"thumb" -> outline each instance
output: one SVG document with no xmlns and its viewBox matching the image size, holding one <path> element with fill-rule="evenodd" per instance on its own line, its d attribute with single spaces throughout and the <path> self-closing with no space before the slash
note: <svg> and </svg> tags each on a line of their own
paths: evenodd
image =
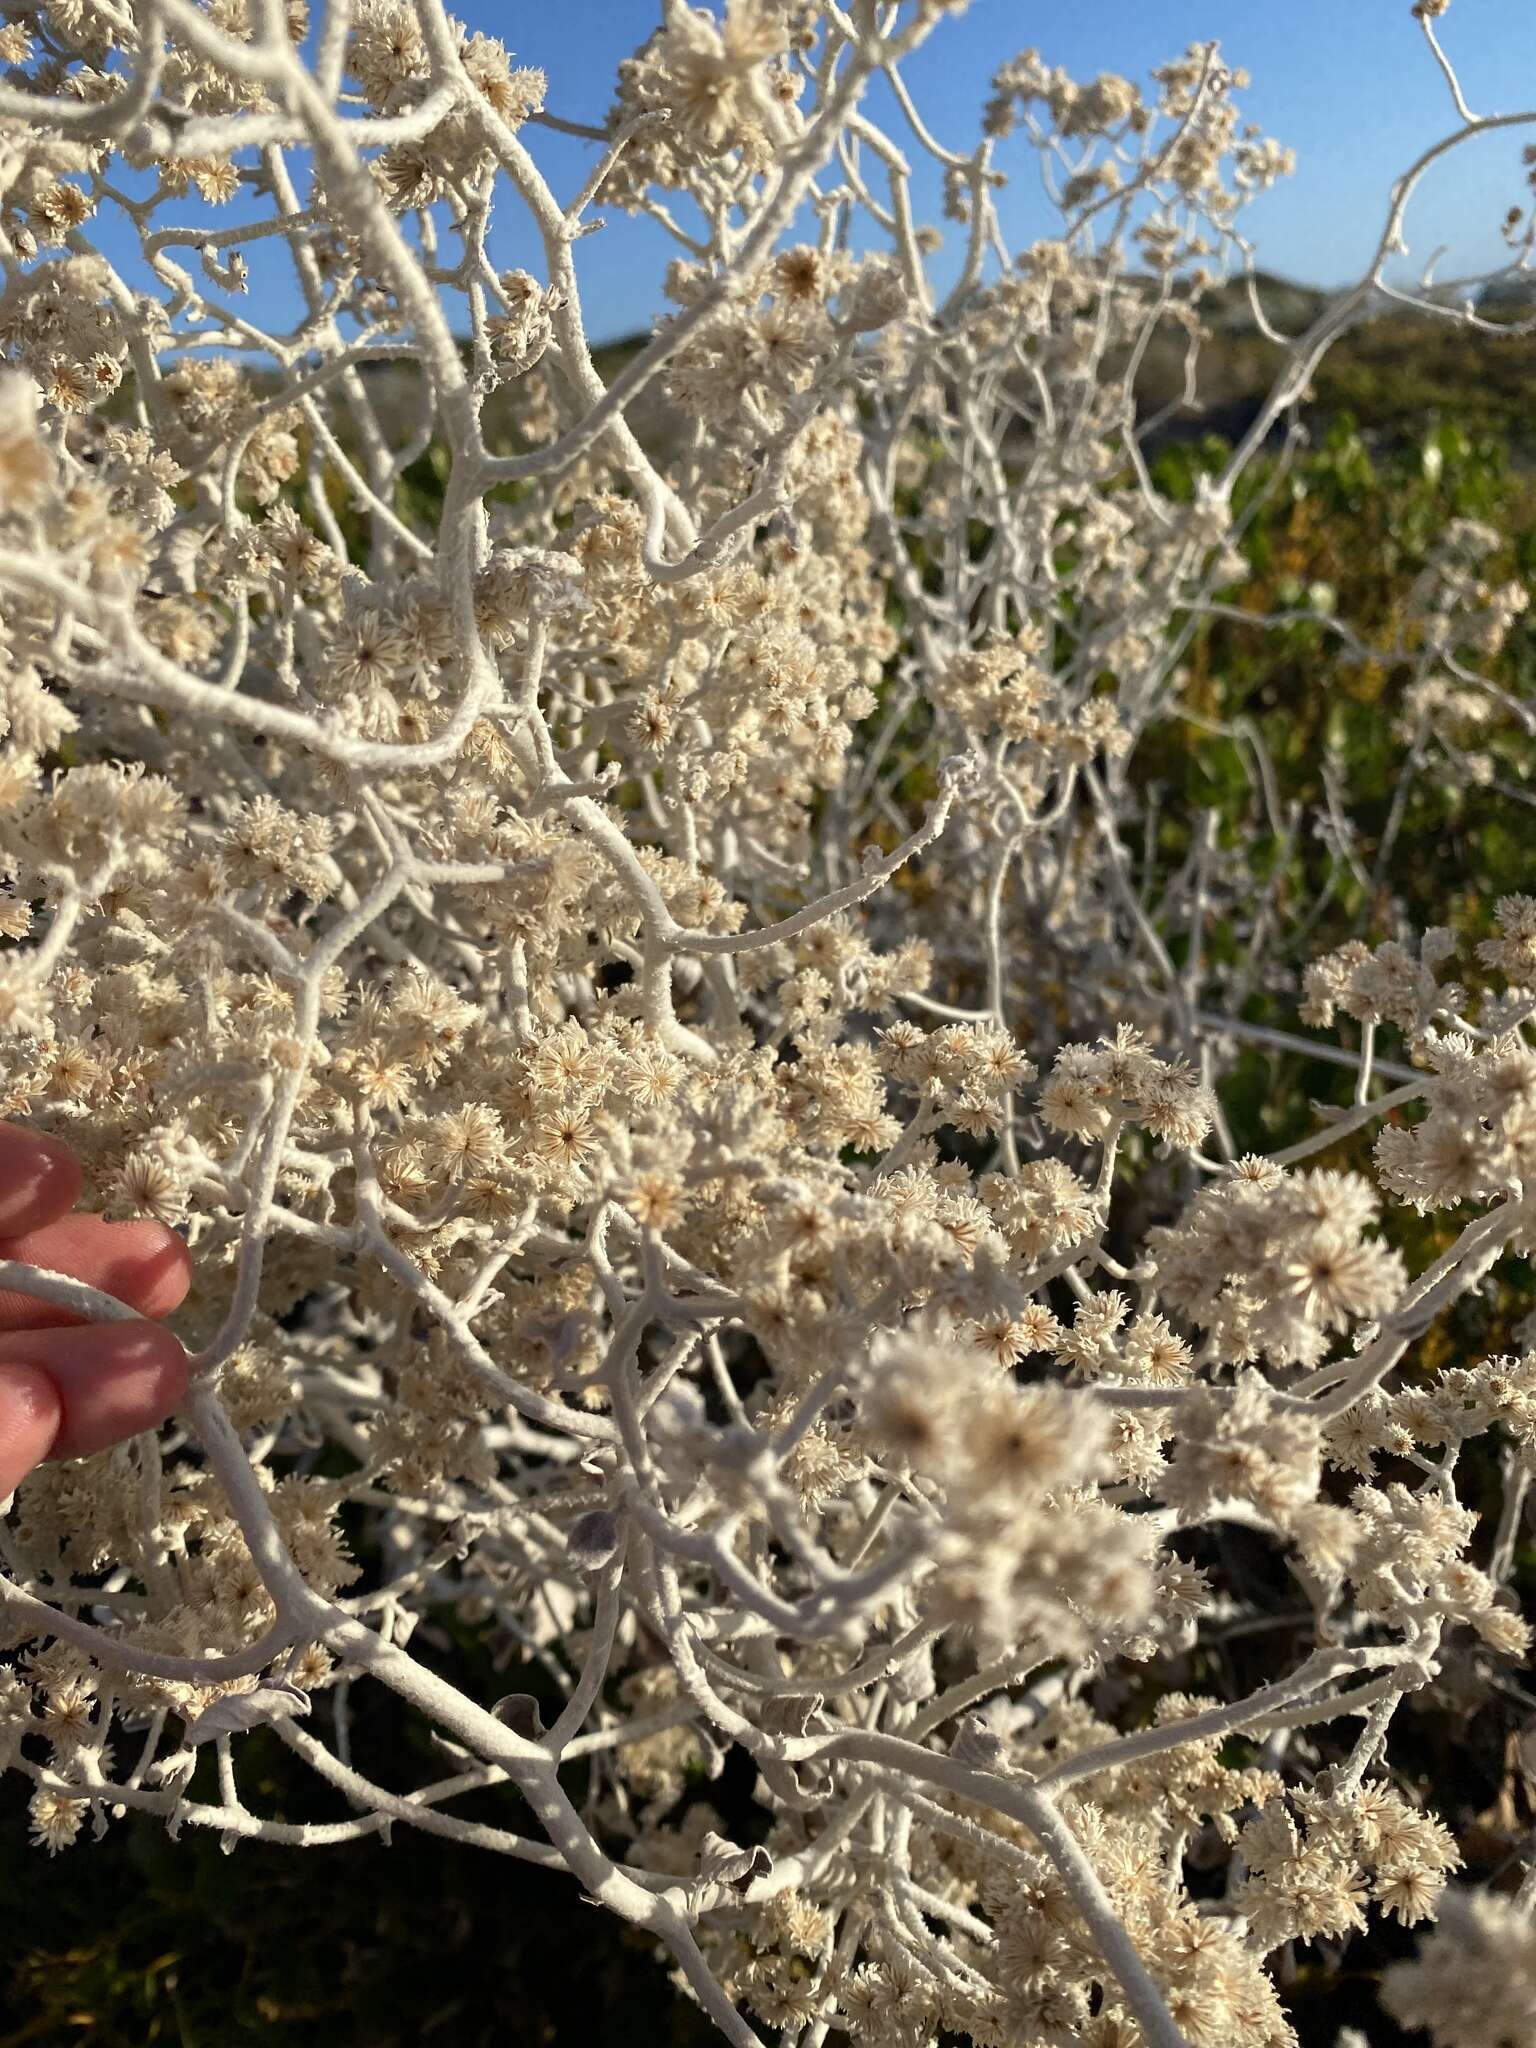
<svg viewBox="0 0 1536 2048">
<path fill-rule="evenodd" d="M 0 1365 L 0 1500 L 7 1499 L 17 1486 L 47 1456 L 60 1430 L 63 1406 L 53 1381 L 41 1370 L 33 1365 L 7 1362 Z"/>
</svg>

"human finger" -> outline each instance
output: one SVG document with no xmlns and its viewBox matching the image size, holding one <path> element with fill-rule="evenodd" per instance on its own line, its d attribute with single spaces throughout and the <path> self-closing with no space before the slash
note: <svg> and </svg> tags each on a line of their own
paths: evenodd
<svg viewBox="0 0 1536 2048">
<path fill-rule="evenodd" d="M 0 1335 L 0 1403 L 9 1377 L 19 1366 L 44 1375 L 54 1391 L 58 1412 L 54 1431 L 40 1455 L 59 1460 L 88 1455 L 158 1424 L 175 1408 L 186 1390 L 188 1356 L 175 1336 L 156 1323 L 138 1321 L 13 1332 Z M 28 1439 L 17 1424 L 18 1453 L 42 1433 L 40 1420 Z"/>
<path fill-rule="evenodd" d="M 156 1318 L 169 1314 L 185 1297 L 191 1278 L 191 1260 L 184 1243 L 171 1229 L 151 1219 L 113 1223 L 93 1214 L 74 1214 L 11 1238 L 0 1238 L 0 1257 L 59 1272 L 112 1295 L 145 1316 Z M 16 1289 L 0 1289 L 0 1331 L 78 1325 L 82 1319 Z"/>
<path fill-rule="evenodd" d="M 0 1238 L 11 1237 L 39 1228 L 67 1214 L 80 1194 L 82 1182 L 81 1166 L 70 1148 L 60 1140 L 0 1121 Z"/>
<path fill-rule="evenodd" d="M 61 1397 L 51 1378 L 35 1364 L 20 1362 L 0 1363 L 0 1499 L 7 1498 L 30 1472 L 49 1455 L 58 1437 L 63 1411 Z"/>
</svg>

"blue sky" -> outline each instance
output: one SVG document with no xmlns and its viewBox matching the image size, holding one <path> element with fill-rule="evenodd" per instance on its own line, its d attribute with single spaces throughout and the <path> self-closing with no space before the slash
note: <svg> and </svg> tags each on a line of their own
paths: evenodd
<svg viewBox="0 0 1536 2048">
<path fill-rule="evenodd" d="M 1109 68 L 1136 77 L 1196 40 L 1218 37 L 1229 62 L 1253 73 L 1243 104 L 1251 119 L 1298 152 L 1298 174 L 1252 205 L 1244 220 L 1265 268 L 1330 287 L 1359 274 L 1377 240 L 1390 182 L 1422 148 L 1455 126 L 1448 93 L 1403 0 L 972 0 L 968 13 L 943 23 L 905 70 L 915 97 L 938 138 L 956 148 L 970 145 L 991 74 L 1000 62 L 1029 44 L 1079 78 Z M 598 122 L 609 104 L 616 65 L 656 24 L 659 0 L 459 0 L 458 13 L 549 73 L 549 110 L 569 118 Z M 1469 144 L 1431 175 L 1408 219 L 1414 267 L 1445 244 L 1441 276 L 1488 267 L 1500 260 L 1499 224 L 1509 205 L 1528 198 L 1518 156 L 1536 128 Z M 1439 26 L 1476 114 L 1536 109 L 1536 0 L 1456 0 Z M 589 332 L 601 340 L 643 327 L 658 301 L 658 278 L 674 247 L 653 224 L 612 214 L 605 229 L 579 244 L 578 259 Z M 1017 248 L 1051 229 L 1026 150 L 1014 143 L 999 160 L 1014 175 L 999 200 L 1007 238 Z M 592 161 L 593 146 L 541 130 L 529 136 L 558 193 L 575 193 Z M 509 201 L 490 251 L 499 263 L 539 263 Z M 918 217 L 939 220 L 938 180 L 922 169 L 915 194 Z M 253 278 L 267 314 L 279 314 L 268 292 L 288 292 L 251 249 Z M 877 98 L 872 104 L 900 132 L 900 116 Z"/>
<path fill-rule="evenodd" d="M 1029 45 L 1079 78 L 1112 69 L 1137 78 L 1197 40 L 1218 37 L 1229 62 L 1253 74 L 1242 103 L 1261 128 L 1297 150 L 1298 174 L 1255 204 L 1245 219 L 1266 267 L 1308 282 L 1337 286 L 1360 272 L 1375 245 L 1391 180 L 1426 146 L 1456 124 L 1448 93 L 1404 0 L 973 0 L 966 14 L 942 24 L 905 72 L 931 128 L 950 147 L 970 144 L 992 72 L 1008 56 Z M 471 0 L 462 10 L 471 24 L 501 35 L 522 61 L 542 65 L 550 76 L 550 110 L 578 119 L 600 115 L 613 69 L 658 18 L 656 0 L 555 0 L 540 8 Z M 1408 224 L 1415 257 L 1447 244 L 1455 270 L 1489 266 L 1500 259 L 1499 223 L 1508 206 L 1526 197 L 1518 154 L 1536 128 L 1515 138 L 1481 140 L 1456 153 L 1421 192 Z M 1536 109 L 1536 0 L 1456 0 L 1438 27 L 1477 115 Z M 631 329 L 648 308 L 663 244 L 660 235 L 616 218 L 580 252 L 589 325 L 600 336 Z M 1001 161 L 1016 173 L 999 200 L 1009 240 L 1020 247 L 1050 227 L 1022 148 L 1013 147 Z M 929 178 L 919 214 L 938 218 L 937 180 Z"/>
</svg>

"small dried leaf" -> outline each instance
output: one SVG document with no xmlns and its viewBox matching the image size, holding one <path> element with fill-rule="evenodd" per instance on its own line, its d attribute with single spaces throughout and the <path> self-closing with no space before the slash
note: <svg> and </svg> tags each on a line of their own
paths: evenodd
<svg viewBox="0 0 1536 2048">
<path fill-rule="evenodd" d="M 569 1560 L 576 1569 L 586 1572 L 596 1572 L 611 1559 L 618 1546 L 620 1525 L 617 1515 L 610 1509 L 594 1509 L 580 1517 L 571 1529 L 567 1540 Z"/>
<path fill-rule="evenodd" d="M 761 1844 L 745 1849 L 712 1831 L 703 1836 L 700 1846 L 700 1882 L 704 1885 L 717 1885 L 743 1894 L 755 1879 L 771 1872 L 774 1859 Z"/>
<path fill-rule="evenodd" d="M 1005 1771 L 1008 1767 L 1007 1745 L 981 1716 L 969 1713 L 961 1720 L 951 1744 L 951 1757 L 969 1767 L 992 1771 Z"/>
<path fill-rule="evenodd" d="M 535 1742 L 541 1740 L 545 1732 L 537 1703 L 532 1696 L 525 1693 L 512 1693 L 498 1700 L 492 1708 L 493 1715 L 501 1723 L 526 1740 Z"/>
<path fill-rule="evenodd" d="M 186 1745 L 194 1747 L 216 1737 L 238 1733 L 282 1719 L 306 1716 L 310 1711 L 310 1697 L 299 1687 L 286 1680 L 271 1680 L 246 1692 L 229 1694 L 216 1701 L 192 1722 L 186 1732 Z"/>
</svg>

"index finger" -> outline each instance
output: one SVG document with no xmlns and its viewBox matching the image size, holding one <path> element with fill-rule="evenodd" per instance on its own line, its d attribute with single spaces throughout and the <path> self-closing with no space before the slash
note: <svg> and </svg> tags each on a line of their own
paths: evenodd
<svg viewBox="0 0 1536 2048">
<path fill-rule="evenodd" d="M 0 1237 L 17 1236 L 43 1226 L 66 1214 L 79 1196 L 82 1183 L 81 1167 L 70 1148 L 59 1139 L 27 1131 L 9 1123 L 0 1122 Z"/>
</svg>

